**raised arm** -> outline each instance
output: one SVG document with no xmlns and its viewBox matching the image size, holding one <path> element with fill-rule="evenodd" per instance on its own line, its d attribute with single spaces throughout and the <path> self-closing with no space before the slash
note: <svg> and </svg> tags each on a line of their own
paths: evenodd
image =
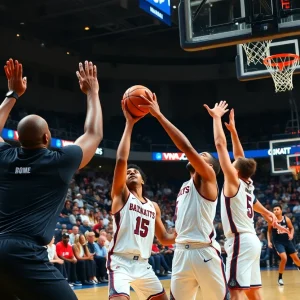
<svg viewBox="0 0 300 300">
<path fill-rule="evenodd" d="M 7 93 L 7 96 L 0 106 L 0 132 L 2 132 L 9 115 L 16 102 L 19 97 L 23 95 L 26 90 L 27 86 L 27 80 L 25 76 L 23 79 L 23 72 L 22 65 L 16 60 L 9 59 L 4 67 L 5 72 L 8 82 L 8 87 L 9 93 Z M 0 135 L 0 142 L 4 142 L 4 141 Z"/>
<path fill-rule="evenodd" d="M 161 220 L 161 212 L 159 207 L 156 202 L 152 202 L 154 205 L 156 210 L 155 229 L 155 235 L 161 244 L 166 246 L 170 245 L 175 244 L 176 233 L 171 234 L 167 233 L 166 229 Z"/>
<path fill-rule="evenodd" d="M 231 162 L 229 154 L 227 148 L 227 143 L 226 139 L 222 125 L 222 121 L 221 119 L 224 114 L 228 111 L 226 101 L 220 101 L 220 104 L 216 103 L 213 109 L 209 108 L 206 104 L 204 106 L 213 119 L 213 125 L 214 139 L 221 167 L 224 174 L 224 187 L 225 195 L 228 196 L 234 195 L 237 191 L 239 184 L 238 175 L 236 170 L 233 166 Z"/>
<path fill-rule="evenodd" d="M 146 105 L 140 105 L 141 107 L 145 107 L 149 108 L 150 113 L 155 117 L 162 126 L 174 143 L 179 150 L 185 153 L 189 161 L 195 170 L 201 177 L 204 181 L 211 181 L 215 182 L 216 175 L 214 171 L 205 161 L 201 155 L 199 155 L 185 135 L 168 120 L 161 112 L 158 104 L 157 99 L 155 94 L 151 95 L 150 93 L 146 92 L 148 97 L 141 96 L 149 103 Z"/>
<path fill-rule="evenodd" d="M 82 63 L 79 64 L 79 71 L 76 72 L 79 82 L 80 88 L 87 96 L 87 110 L 85 123 L 84 128 L 84 134 L 75 141 L 75 144 L 79 146 L 82 150 L 83 154 L 81 163 L 78 169 L 80 169 L 87 165 L 90 161 L 94 155 L 103 137 L 103 124 L 102 111 L 100 103 L 99 94 L 99 86 L 97 76 L 97 69 L 95 65 L 91 62 L 85 61 L 85 67 L 84 69 Z"/>
<path fill-rule="evenodd" d="M 118 147 L 116 158 L 116 163 L 115 167 L 113 180 L 111 193 L 112 203 L 112 213 L 115 213 L 121 209 L 124 204 L 127 200 L 129 193 L 129 191 L 126 185 L 127 169 L 127 163 L 130 151 L 131 137 L 134 124 L 141 118 L 133 118 L 125 108 L 124 102 L 122 100 L 122 108 L 124 115 L 126 119 L 126 123 L 122 138 Z"/>
<path fill-rule="evenodd" d="M 232 109 L 230 110 L 229 119 L 229 124 L 225 122 L 225 125 L 230 132 L 233 148 L 234 159 L 236 159 L 240 157 L 245 157 L 243 148 L 240 141 L 235 125 L 235 122 L 234 109 Z"/>
</svg>

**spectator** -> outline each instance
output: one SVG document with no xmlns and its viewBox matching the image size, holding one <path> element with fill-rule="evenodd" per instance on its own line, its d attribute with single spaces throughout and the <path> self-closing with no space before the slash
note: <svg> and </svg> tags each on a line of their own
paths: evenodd
<svg viewBox="0 0 300 300">
<path fill-rule="evenodd" d="M 100 236 L 98 239 L 97 243 L 94 244 L 95 255 L 94 258 L 96 263 L 97 263 L 99 274 L 99 280 L 102 282 L 108 282 L 107 278 L 106 280 L 107 275 L 106 264 L 107 254 L 107 250 L 105 246 L 106 239 L 105 237 L 100 235 Z"/>
<path fill-rule="evenodd" d="M 53 236 L 53 238 L 47 247 L 48 257 L 49 261 L 57 268 L 66 279 L 67 280 L 68 280 L 67 275 L 66 268 L 65 270 L 64 260 L 60 259 L 57 255 L 56 250 L 56 246 L 54 243 L 55 239 Z M 73 284 L 69 283 L 70 286 L 73 286 Z"/>
<path fill-rule="evenodd" d="M 76 223 L 76 220 L 78 215 L 79 209 L 77 207 L 73 206 L 72 211 L 72 212 L 69 217 L 69 222 L 73 225 L 77 224 Z"/>
<path fill-rule="evenodd" d="M 83 198 L 81 194 L 79 192 L 76 196 L 76 199 L 72 202 L 77 203 L 79 208 L 83 208 L 84 206 L 84 202 L 82 198 Z"/>
<path fill-rule="evenodd" d="M 80 214 L 79 216 L 81 220 L 82 224 L 85 220 L 86 221 L 89 223 L 89 218 L 86 212 L 86 209 L 84 207 L 80 207 L 82 208 L 79 208 L 79 214 Z"/>
<path fill-rule="evenodd" d="M 70 214 L 71 216 L 72 212 L 71 205 L 71 201 L 67 200 L 65 203 L 64 207 L 61 212 L 61 217 L 65 218 L 69 217 Z"/>
<path fill-rule="evenodd" d="M 96 265 L 94 261 L 94 255 L 90 253 L 87 244 L 85 237 L 83 234 L 79 234 L 81 235 L 76 235 L 75 240 L 73 247 L 74 254 L 77 260 L 76 270 L 77 272 L 78 277 L 82 284 L 83 283 L 89 285 L 97 284 L 98 282 L 97 278 L 96 277 Z"/>
<path fill-rule="evenodd" d="M 72 231 L 72 232 L 69 236 L 69 242 L 72 246 L 74 244 L 75 238 L 78 233 L 79 235 L 79 230 L 78 226 L 73 226 Z"/>
<path fill-rule="evenodd" d="M 100 233 L 100 231 L 103 227 L 103 219 L 104 218 L 100 217 L 97 224 L 94 225 L 93 230 L 97 238 L 99 237 Z"/>
<path fill-rule="evenodd" d="M 87 231 L 92 232 L 91 226 L 90 228 L 88 224 L 89 224 L 87 220 L 84 220 L 82 225 L 80 225 L 79 230 L 82 234 L 85 234 Z"/>
<path fill-rule="evenodd" d="M 76 268 L 77 260 L 74 255 L 72 248 L 72 247 L 69 243 L 69 234 L 65 232 L 62 236 L 62 241 L 57 243 L 56 248 L 56 252 L 59 258 L 63 260 L 64 262 L 67 274 L 67 279 L 68 277 L 69 284 L 76 286 L 81 286 L 82 284 L 81 283 L 77 281 Z"/>
</svg>

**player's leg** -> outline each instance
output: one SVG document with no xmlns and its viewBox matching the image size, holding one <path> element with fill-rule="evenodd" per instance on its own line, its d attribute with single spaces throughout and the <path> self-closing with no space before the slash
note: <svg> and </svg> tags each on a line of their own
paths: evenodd
<svg viewBox="0 0 300 300">
<path fill-rule="evenodd" d="M 148 262 L 141 262 L 134 265 L 133 273 L 134 273 L 135 280 L 131 282 L 131 286 L 132 286 L 137 295 L 140 300 L 146 299 L 153 300 L 169 300 L 162 285 L 158 278 L 155 274 L 152 267 Z"/>
<path fill-rule="evenodd" d="M 33 300 L 37 299 L 52 300 L 60 299 L 71 300 L 76 300 L 77 298 L 75 294 L 62 274 L 49 262 L 46 248 L 27 241 L 23 241 L 11 239 L 4 242 L 0 241 L 0 266 L 1 270 L 0 283 L 0 289 L 5 291 L 9 294 L 7 299 L 13 299 L 14 296 L 23 300 Z M 6 248 L 7 253 L 4 252 Z"/>
<path fill-rule="evenodd" d="M 256 245 L 256 248 L 253 247 L 253 255 L 255 258 L 255 251 L 256 253 L 256 258 L 252 266 L 251 274 L 250 289 L 245 291 L 246 294 L 249 300 L 261 300 L 263 299 L 262 292 L 262 288 L 261 290 L 262 285 L 260 267 L 260 259 L 261 247 L 260 243 L 255 243 L 254 241 L 254 245 Z"/>
<path fill-rule="evenodd" d="M 205 300 L 225 300 L 229 299 L 230 295 L 227 286 L 224 268 L 224 265 L 219 252 L 211 246 L 206 248 L 198 249 L 193 250 L 193 253 L 190 253 L 193 255 L 194 267 L 194 272 L 197 280 L 201 289 L 202 297 Z M 202 275 L 205 274 L 205 276 Z"/>
<path fill-rule="evenodd" d="M 193 267 L 193 263 L 196 263 L 196 261 L 192 261 L 190 255 L 193 250 L 183 249 L 179 249 L 180 246 L 176 246 L 176 248 L 173 259 L 172 270 L 171 284 L 170 293 L 170 300 L 178 300 L 185 299 L 194 300 L 196 297 L 199 285 L 195 277 Z"/>
<path fill-rule="evenodd" d="M 129 261 L 116 255 L 109 255 L 107 263 L 108 275 L 109 282 L 108 285 L 108 289 L 109 299 L 120 300 L 126 300 L 130 299 L 130 283 L 132 280 L 131 274 L 133 274 L 133 272 Z"/>
<path fill-rule="evenodd" d="M 283 286 L 284 284 L 283 279 L 283 275 L 287 261 L 287 256 L 285 246 L 281 244 L 277 243 L 273 243 L 273 245 L 278 254 L 280 258 L 279 269 L 278 281 L 278 285 Z"/>
<path fill-rule="evenodd" d="M 293 241 L 289 241 L 289 243 L 285 246 L 287 255 L 289 255 L 292 259 L 294 263 L 298 268 L 300 271 L 300 260 L 297 254 L 296 248 L 295 247 L 293 243 L 291 242 Z"/>
<path fill-rule="evenodd" d="M 245 233 L 240 234 L 236 234 L 233 238 L 228 238 L 225 244 L 225 249 L 228 255 L 226 262 L 226 277 L 231 296 L 231 300 L 244 300 L 245 296 L 245 291 L 250 289 L 251 275 L 252 266 L 256 258 L 256 249 L 259 242 L 257 235 Z M 255 256 L 253 256 L 253 252 L 255 252 Z"/>
</svg>

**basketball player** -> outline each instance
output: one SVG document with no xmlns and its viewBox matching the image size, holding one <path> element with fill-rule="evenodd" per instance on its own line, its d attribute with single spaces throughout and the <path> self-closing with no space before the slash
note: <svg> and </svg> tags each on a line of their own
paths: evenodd
<svg viewBox="0 0 300 300">
<path fill-rule="evenodd" d="M 51 300 L 63 299 L 72 300 L 77 298 L 67 282 L 59 271 L 49 261 L 45 245 L 49 244 L 52 239 L 58 217 L 63 207 L 69 183 L 76 170 L 84 167 L 92 158 L 102 138 L 102 115 L 98 92 L 99 88 L 96 67 L 92 63 L 85 62 L 85 69 L 80 63 L 77 75 L 81 89 L 87 96 L 87 113 L 84 134 L 76 140 L 74 145 L 67 146 L 55 151 L 49 150 L 51 135 L 46 120 L 36 115 L 28 115 L 20 121 L 17 128 L 20 147 L 13 147 L 7 143 L 0 137 L 0 268 L 0 281 L 1 299 L 9 300 L 14 299 L 14 295 L 23 300 L 34 300 L 38 299 Z M 25 93 L 27 86 L 26 78 L 22 78 L 22 65 L 17 61 L 10 60 L 6 62 L 5 71 L 8 82 L 9 91 L 0 107 L 0 132 L 2 130 L 11 110 L 20 97 Z"/>
<path fill-rule="evenodd" d="M 178 194 L 176 204 L 176 215 L 175 230 L 177 234 L 175 251 L 173 260 L 171 284 L 171 299 L 175 300 L 187 299 L 191 300 L 195 299 L 200 286 L 203 299 L 214 300 L 229 299 L 229 293 L 227 287 L 224 271 L 224 266 L 220 254 L 220 246 L 215 240 L 215 233 L 213 221 L 215 217 L 217 204 L 218 192 L 216 175 L 220 172 L 220 166 L 218 160 L 209 153 L 205 152 L 198 154 L 184 134 L 179 130 L 161 113 L 155 94 L 151 95 L 147 93 L 147 98 L 143 97 L 149 104 L 142 106 L 149 108 L 151 114 L 155 117 L 165 130 L 179 150 L 185 153 L 189 161 L 187 168 L 191 178 L 183 184 Z"/>
<path fill-rule="evenodd" d="M 279 271 L 278 284 L 281 286 L 285 285 L 282 278 L 285 267 L 287 260 L 287 253 L 291 257 L 294 263 L 300 271 L 300 261 L 298 257 L 297 252 L 294 245 L 292 241 L 294 236 L 294 228 L 290 218 L 282 215 L 282 207 L 278 204 L 273 205 L 273 206 L 273 211 L 277 218 L 280 225 L 284 227 L 289 229 L 289 233 L 281 233 L 275 228 L 270 225 L 268 227 L 268 232 L 267 236 L 269 249 L 270 248 L 274 247 L 281 259 L 279 266 Z"/>
<path fill-rule="evenodd" d="M 134 119 L 126 110 L 122 101 L 122 107 L 124 115 L 126 119 L 126 124 L 123 135 L 118 148 L 111 195 L 112 195 L 112 210 L 114 222 L 114 235 L 109 250 L 107 266 L 109 273 L 109 299 L 120 300 L 125 300 L 130 298 L 130 285 L 132 286 L 140 299 L 163 300 L 168 300 L 165 292 L 148 261 L 151 254 L 154 232 L 160 243 L 166 245 L 175 244 L 175 234 L 168 234 L 161 220 L 161 213 L 157 204 L 144 197 L 143 192 L 143 186 L 146 180 L 145 176 L 141 169 L 135 165 L 127 165 L 130 149 L 130 143 L 133 126 L 140 118 Z"/>
<path fill-rule="evenodd" d="M 256 162 L 252 159 L 245 158 L 243 149 L 238 137 L 234 120 L 234 111 L 231 109 L 230 118 L 230 123 L 226 125 L 231 134 L 235 161 L 231 164 L 221 120 L 222 116 L 228 111 L 226 101 L 221 101 L 220 104 L 216 103 L 213 109 L 209 108 L 206 104 L 204 106 L 213 118 L 213 122 L 214 138 L 219 158 L 220 164 L 224 174 L 224 185 L 221 197 L 221 215 L 224 232 L 226 237 L 225 250 L 227 254 L 226 269 L 226 276 L 232 300 L 237 300 L 244 299 L 244 291 L 249 299 L 258 300 L 262 299 L 262 295 L 260 289 L 261 285 L 260 262 L 261 245 L 254 228 L 253 219 L 255 211 L 261 214 L 277 228 L 284 229 L 277 224 L 277 220 L 274 214 L 265 209 L 255 197 L 253 193 L 254 189 L 253 183 L 250 177 L 256 172 Z"/>
</svg>

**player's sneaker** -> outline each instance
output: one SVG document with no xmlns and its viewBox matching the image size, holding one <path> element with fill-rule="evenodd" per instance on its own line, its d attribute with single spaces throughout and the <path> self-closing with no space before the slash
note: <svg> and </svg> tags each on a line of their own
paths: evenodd
<svg viewBox="0 0 300 300">
<path fill-rule="evenodd" d="M 278 284 L 279 286 L 283 286 L 284 284 L 283 279 L 278 279 Z"/>
</svg>

